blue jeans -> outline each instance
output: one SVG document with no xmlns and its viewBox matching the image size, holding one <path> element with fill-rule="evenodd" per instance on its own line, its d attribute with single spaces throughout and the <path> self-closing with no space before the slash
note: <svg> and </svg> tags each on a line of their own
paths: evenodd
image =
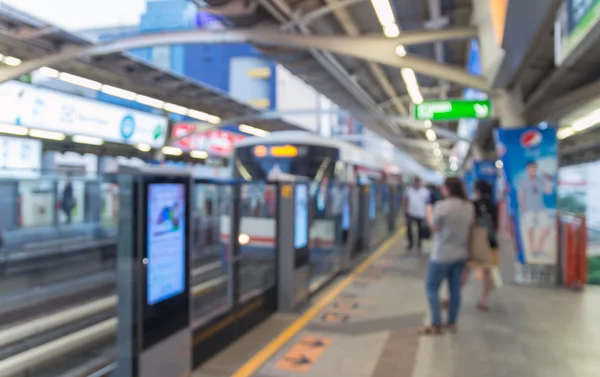
<svg viewBox="0 0 600 377">
<path fill-rule="evenodd" d="M 430 261 L 426 281 L 426 290 L 432 318 L 432 325 L 437 326 L 442 326 L 441 311 L 441 305 L 439 295 L 439 288 L 444 279 L 448 280 L 450 295 L 450 303 L 448 315 L 448 325 L 455 325 L 457 321 L 460 307 L 461 297 L 461 286 L 462 274 L 466 265 L 466 261 L 450 262 L 450 263 Z"/>
</svg>

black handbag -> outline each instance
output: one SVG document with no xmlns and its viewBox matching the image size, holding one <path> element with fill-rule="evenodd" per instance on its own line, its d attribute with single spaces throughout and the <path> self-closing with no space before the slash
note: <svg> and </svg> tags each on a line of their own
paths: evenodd
<svg viewBox="0 0 600 377">
<path fill-rule="evenodd" d="M 419 233 L 420 231 L 420 238 L 423 239 L 430 239 L 431 237 L 431 231 L 428 225 L 427 225 L 423 223 L 420 228 Z"/>
</svg>

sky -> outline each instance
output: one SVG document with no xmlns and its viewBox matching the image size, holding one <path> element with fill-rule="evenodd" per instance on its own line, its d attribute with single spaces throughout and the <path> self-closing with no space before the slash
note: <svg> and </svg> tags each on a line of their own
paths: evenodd
<svg viewBox="0 0 600 377">
<path fill-rule="evenodd" d="M 139 24 L 139 17 L 146 9 L 146 0 L 0 0 L 0 4 L 6 4 L 44 21 L 70 31 L 102 27 L 135 25 Z"/>
</svg>

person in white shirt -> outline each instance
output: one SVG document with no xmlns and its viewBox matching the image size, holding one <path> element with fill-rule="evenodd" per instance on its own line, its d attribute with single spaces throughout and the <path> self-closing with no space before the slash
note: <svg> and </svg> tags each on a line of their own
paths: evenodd
<svg viewBox="0 0 600 377">
<path fill-rule="evenodd" d="M 430 192 L 422 184 L 420 178 L 416 177 L 413 182 L 413 185 L 409 187 L 405 190 L 403 207 L 407 220 L 407 225 L 408 249 L 412 250 L 414 244 L 413 239 L 413 224 L 416 224 L 418 233 L 417 242 L 417 247 L 420 252 L 421 250 L 421 245 L 423 229 L 427 206 L 430 202 Z"/>
</svg>

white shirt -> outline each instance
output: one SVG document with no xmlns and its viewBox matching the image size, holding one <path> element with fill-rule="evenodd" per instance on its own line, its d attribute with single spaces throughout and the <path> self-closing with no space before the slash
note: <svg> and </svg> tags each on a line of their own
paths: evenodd
<svg viewBox="0 0 600 377">
<path fill-rule="evenodd" d="M 430 193 L 425 187 L 421 187 L 417 189 L 412 186 L 406 189 L 404 195 L 408 202 L 407 205 L 407 209 L 408 215 L 414 217 L 424 219 L 426 216 L 426 207 L 430 200 Z"/>
</svg>

